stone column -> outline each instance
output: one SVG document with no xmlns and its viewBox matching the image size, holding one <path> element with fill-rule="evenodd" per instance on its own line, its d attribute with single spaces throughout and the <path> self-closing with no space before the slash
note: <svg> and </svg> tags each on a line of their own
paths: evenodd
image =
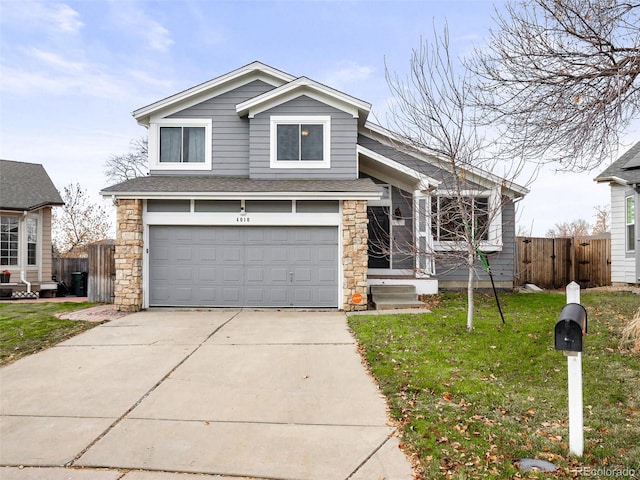
<svg viewBox="0 0 640 480">
<path fill-rule="evenodd" d="M 367 310 L 367 281 L 368 259 L 368 233 L 367 204 L 366 200 L 343 200 L 342 221 L 343 271 L 343 307 L 344 311 Z"/>
<path fill-rule="evenodd" d="M 114 303 L 117 310 L 132 312 L 142 310 L 142 299 L 143 231 L 143 223 L 142 218 L 143 210 L 143 201 L 139 199 L 118 199 L 117 204 L 117 226 L 115 248 L 115 259 L 116 275 L 114 292 L 115 296 Z"/>
</svg>

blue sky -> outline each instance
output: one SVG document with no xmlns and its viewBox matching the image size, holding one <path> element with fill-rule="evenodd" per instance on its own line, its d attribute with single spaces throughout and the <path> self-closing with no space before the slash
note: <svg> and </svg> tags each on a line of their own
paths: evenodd
<svg viewBox="0 0 640 480">
<path fill-rule="evenodd" d="M 384 77 L 385 67 L 402 75 L 408 71 L 410 50 L 433 34 L 433 25 L 449 25 L 452 53 L 463 55 L 482 42 L 492 24 L 491 14 L 503 3 L 485 0 L 465 1 L 426 0 L 406 1 L 241 1 L 164 1 L 94 0 L 59 2 L 48 0 L 0 0 L 0 158 L 44 164 L 58 189 L 77 181 L 100 202 L 97 192 L 107 184 L 103 165 L 110 154 L 126 153 L 130 139 L 147 135 L 131 116 L 133 110 L 257 60 L 297 76 L 307 76 L 374 104 L 372 112 L 382 119 L 391 96 Z M 595 205 L 609 203 L 609 188 L 591 181 L 598 171 L 586 174 L 554 174 L 551 170 L 543 172 L 532 186 L 532 193 L 521 203 L 520 223 L 541 236 L 555 223 L 580 217 L 592 222 Z M 640 137 L 640 127 L 627 134 L 621 153 Z"/>
</svg>

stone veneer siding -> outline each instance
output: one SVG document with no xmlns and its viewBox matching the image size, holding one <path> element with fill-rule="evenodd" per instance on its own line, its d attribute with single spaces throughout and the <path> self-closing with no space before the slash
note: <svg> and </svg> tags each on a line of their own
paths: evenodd
<svg viewBox="0 0 640 480">
<path fill-rule="evenodd" d="M 117 310 L 131 312 L 139 311 L 142 307 L 143 292 L 142 284 L 143 248 L 143 201 L 138 199 L 118 199 L 117 204 L 117 226 L 115 248 L 115 257 L 116 275 L 114 291 L 114 303 Z"/>
<path fill-rule="evenodd" d="M 342 212 L 343 271 L 344 280 L 343 285 L 343 307 L 344 311 L 366 310 L 368 301 L 367 294 L 368 248 L 368 233 L 367 204 L 366 200 L 344 200 Z M 353 295 L 359 293 L 362 297 L 362 301 L 358 305 L 352 301 Z"/>
</svg>

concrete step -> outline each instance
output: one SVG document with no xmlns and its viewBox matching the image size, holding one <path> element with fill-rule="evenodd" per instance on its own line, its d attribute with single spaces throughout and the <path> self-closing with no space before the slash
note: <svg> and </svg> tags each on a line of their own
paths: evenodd
<svg viewBox="0 0 640 480">
<path fill-rule="evenodd" d="M 375 303 L 375 301 L 392 301 L 396 300 L 411 301 L 411 300 L 416 301 L 418 296 L 414 293 L 384 293 L 377 293 L 372 295 L 372 299 Z"/>
<path fill-rule="evenodd" d="M 417 300 L 394 300 L 376 301 L 374 300 L 376 310 L 388 310 L 395 309 L 414 308 L 418 309 L 424 307 L 424 303 Z"/>
<path fill-rule="evenodd" d="M 416 289 L 415 285 L 371 285 L 371 295 L 382 294 L 386 294 L 407 293 L 416 294 Z"/>
</svg>

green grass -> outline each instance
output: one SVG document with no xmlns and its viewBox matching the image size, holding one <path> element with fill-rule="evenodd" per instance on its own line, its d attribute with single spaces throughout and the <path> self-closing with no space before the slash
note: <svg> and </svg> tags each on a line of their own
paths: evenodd
<svg viewBox="0 0 640 480">
<path fill-rule="evenodd" d="M 68 338 L 100 324 L 93 322 L 62 320 L 55 317 L 56 313 L 86 308 L 95 305 L 91 303 L 75 303 L 71 302 L 55 303 L 29 303 L 8 302 L 0 304 L 0 365 L 5 365 L 23 357 L 54 345 Z"/>
<path fill-rule="evenodd" d="M 588 310 L 588 328 L 583 355 L 585 454 L 583 458 L 573 458 L 568 450 L 567 361 L 565 355 L 553 349 L 553 327 L 566 299 L 562 294 L 513 294 L 500 295 L 506 323 L 502 325 L 493 296 L 481 294 L 476 297 L 475 330 L 469 334 L 466 330 L 466 295 L 444 294 L 437 298 L 432 313 L 411 315 L 354 316 L 348 320 L 359 341 L 372 371 L 388 401 L 391 413 L 400 426 L 403 444 L 419 462 L 422 478 L 496 478 L 573 478 L 575 468 L 632 468 L 640 472 L 640 369 L 638 357 L 618 348 L 622 325 L 634 315 L 639 302 L 637 294 L 582 293 L 582 302 Z M 519 471 L 515 462 L 522 458 L 537 458 L 551 461 L 561 468 L 552 475 Z"/>
</svg>

